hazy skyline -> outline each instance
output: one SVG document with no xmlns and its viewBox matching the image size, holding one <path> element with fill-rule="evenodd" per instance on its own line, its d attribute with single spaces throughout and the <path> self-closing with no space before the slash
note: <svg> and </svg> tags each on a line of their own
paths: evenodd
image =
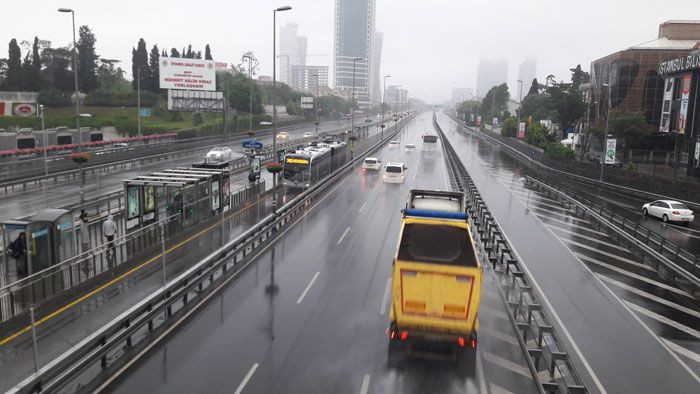
<svg viewBox="0 0 700 394">
<path fill-rule="evenodd" d="M 464 1 L 450 0 L 417 1 L 377 0 L 376 29 L 384 34 L 381 75 L 391 74 L 388 84 L 400 84 L 413 94 L 431 103 L 449 99 L 452 87 L 475 87 L 477 65 L 480 57 L 508 59 L 509 65 L 508 85 L 515 86 L 518 65 L 528 56 L 537 57 L 537 78 L 552 74 L 559 80 L 570 80 L 569 69 L 579 64 L 587 71 L 591 61 L 621 49 L 656 38 L 659 24 L 670 19 L 691 19 L 700 14 L 700 3 L 696 0 L 674 0 L 667 5 L 648 0 L 592 1 L 584 2 L 541 0 Z M 260 74 L 272 75 L 272 9 L 282 5 L 292 5 L 292 10 L 278 14 L 278 28 L 288 22 L 298 22 L 300 35 L 308 37 L 308 65 L 332 65 L 333 41 L 333 0 L 260 1 L 227 3 L 220 1 L 202 1 L 195 3 L 173 0 L 166 7 L 161 3 L 125 0 L 118 3 L 77 0 L 49 1 L 33 1 L 30 14 L 25 4 L 13 2 L 3 5 L 3 12 L 7 17 L 0 29 L 0 57 L 7 57 L 7 44 L 11 39 L 32 40 L 34 36 L 51 41 L 54 47 L 67 45 L 72 40 L 70 14 L 57 13 L 58 6 L 76 9 L 76 27 L 87 23 L 96 35 L 98 54 L 105 58 L 122 60 L 122 66 L 128 73 L 131 68 L 131 50 L 142 36 L 149 47 L 156 43 L 160 49 L 190 45 L 202 52 L 206 43 L 210 44 L 215 60 L 238 64 L 243 53 L 251 49 L 260 61 Z"/>
</svg>

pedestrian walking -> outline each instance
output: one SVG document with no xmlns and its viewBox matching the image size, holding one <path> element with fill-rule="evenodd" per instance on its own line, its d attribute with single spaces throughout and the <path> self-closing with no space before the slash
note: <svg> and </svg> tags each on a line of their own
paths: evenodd
<svg viewBox="0 0 700 394">
<path fill-rule="evenodd" d="M 26 241 L 26 232 L 21 232 L 18 236 L 13 242 L 8 245 L 8 253 L 11 258 L 15 260 L 16 264 L 17 279 L 25 278 L 28 274 L 27 258 Z"/>
<path fill-rule="evenodd" d="M 107 249 L 108 265 L 111 269 L 114 260 L 116 256 L 116 249 L 114 243 L 114 238 L 117 232 L 117 226 L 113 219 L 113 215 L 110 214 L 105 222 L 103 222 L 102 229 L 103 235 L 107 241 Z"/>
</svg>

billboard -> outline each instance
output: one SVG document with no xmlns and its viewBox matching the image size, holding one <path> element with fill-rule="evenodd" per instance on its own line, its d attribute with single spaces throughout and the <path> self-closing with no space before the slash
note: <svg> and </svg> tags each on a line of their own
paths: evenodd
<svg viewBox="0 0 700 394">
<path fill-rule="evenodd" d="M 127 220 L 134 219 L 140 215 L 140 209 L 139 186 L 135 185 L 128 185 L 127 188 Z"/>
<path fill-rule="evenodd" d="M 678 130 L 679 134 L 685 134 L 686 125 L 687 121 L 687 115 L 688 109 L 690 88 L 692 77 L 692 73 L 688 73 L 683 76 L 681 83 L 681 100 L 679 113 Z"/>
<path fill-rule="evenodd" d="M 216 90 L 215 62 L 211 60 L 207 60 L 183 58 L 161 58 L 159 65 L 160 88 L 165 89 L 198 90 L 203 90 L 212 91 Z"/>
<path fill-rule="evenodd" d="M 35 115 L 37 112 L 37 108 L 36 103 L 13 103 L 13 114 L 17 116 L 21 116 L 25 117 Z"/>
<path fill-rule="evenodd" d="M 202 91 L 176 90 L 168 89 L 168 104 L 167 108 L 170 110 L 190 111 L 209 112 L 223 112 L 225 105 L 225 100 L 222 92 Z"/>
<path fill-rule="evenodd" d="M 314 97 L 310 97 L 304 96 L 305 97 L 301 97 L 301 109 L 313 109 L 314 107 Z"/>
<path fill-rule="evenodd" d="M 616 139 L 607 139 L 606 142 L 605 163 L 606 164 L 615 164 L 616 144 Z"/>
<path fill-rule="evenodd" d="M 525 133 L 526 123 L 524 122 L 519 122 L 518 129 L 518 133 L 517 138 L 520 139 L 524 139 L 525 137 Z"/>
</svg>

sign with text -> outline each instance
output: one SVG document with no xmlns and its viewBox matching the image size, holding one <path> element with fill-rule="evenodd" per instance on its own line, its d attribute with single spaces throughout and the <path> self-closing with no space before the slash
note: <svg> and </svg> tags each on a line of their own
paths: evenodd
<svg viewBox="0 0 700 394">
<path fill-rule="evenodd" d="M 150 117 L 151 115 L 151 109 L 149 108 L 141 108 L 140 112 L 140 116 L 143 117 Z"/>
<path fill-rule="evenodd" d="M 607 139 L 606 142 L 605 163 L 606 164 L 615 164 L 616 144 L 616 139 Z"/>
<path fill-rule="evenodd" d="M 305 97 L 301 97 L 301 109 L 313 109 L 314 105 L 314 99 L 315 98 L 311 97 L 303 96 Z"/>
<path fill-rule="evenodd" d="M 205 90 L 212 91 L 216 90 L 215 62 L 211 60 L 207 60 L 183 58 L 161 58 L 159 65 L 160 88 L 165 89 L 196 90 Z"/>
<path fill-rule="evenodd" d="M 687 116 L 689 101 L 690 87 L 692 79 L 692 73 L 688 73 L 683 76 L 681 83 L 681 100 L 679 114 L 678 126 L 678 130 L 679 134 L 685 134 L 687 120 Z"/>
<path fill-rule="evenodd" d="M 686 71 L 700 68 L 700 52 L 696 52 L 691 54 L 674 59 L 664 61 L 660 63 L 659 68 L 659 74 L 663 76 L 670 74 L 678 73 Z"/>
<path fill-rule="evenodd" d="M 524 122 L 519 122 L 518 129 L 518 133 L 517 138 L 520 139 L 524 139 L 525 137 L 525 133 L 526 123 Z"/>
<path fill-rule="evenodd" d="M 482 120 L 481 116 L 478 116 L 477 119 L 476 124 L 477 126 L 481 126 L 481 120 Z"/>
</svg>

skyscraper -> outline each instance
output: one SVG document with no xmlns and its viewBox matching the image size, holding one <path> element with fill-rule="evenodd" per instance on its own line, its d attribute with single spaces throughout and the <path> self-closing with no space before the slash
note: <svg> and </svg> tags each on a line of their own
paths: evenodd
<svg viewBox="0 0 700 394">
<path fill-rule="evenodd" d="M 302 87 L 293 85 L 298 85 L 298 81 L 304 80 L 302 75 L 292 75 L 292 66 L 305 66 L 307 54 L 307 37 L 298 35 L 298 24 L 294 23 L 288 23 L 280 29 L 280 39 L 279 37 L 280 48 L 278 57 L 279 77 L 279 81 L 285 83 L 294 89 L 301 89 Z"/>
<path fill-rule="evenodd" d="M 518 79 L 522 81 L 522 94 L 524 98 L 525 94 L 526 96 L 529 89 L 532 84 L 533 79 L 536 78 L 536 58 L 532 57 L 528 57 L 519 65 L 518 74 Z M 511 96 L 517 100 L 519 92 L 515 91 L 516 92 L 511 92 Z"/>
<path fill-rule="evenodd" d="M 375 32 L 373 36 L 373 40 L 371 49 L 372 51 L 371 63 L 370 86 L 371 101 L 374 103 L 380 103 L 382 99 L 381 94 L 381 82 L 380 72 L 381 56 L 383 41 L 383 33 L 379 32 Z"/>
<path fill-rule="evenodd" d="M 370 104 L 370 99 L 372 51 L 375 32 L 375 0 L 335 0 L 334 37 L 334 87 L 336 91 L 347 97 L 351 97 L 353 84 L 353 60 L 359 58 L 355 63 L 355 99 L 359 108 L 367 108 Z"/>
<path fill-rule="evenodd" d="M 477 87 L 479 96 L 482 97 L 493 87 L 507 82 L 508 74 L 508 64 L 507 60 L 501 60 L 493 61 L 482 58 L 480 58 L 477 73 Z"/>
</svg>

